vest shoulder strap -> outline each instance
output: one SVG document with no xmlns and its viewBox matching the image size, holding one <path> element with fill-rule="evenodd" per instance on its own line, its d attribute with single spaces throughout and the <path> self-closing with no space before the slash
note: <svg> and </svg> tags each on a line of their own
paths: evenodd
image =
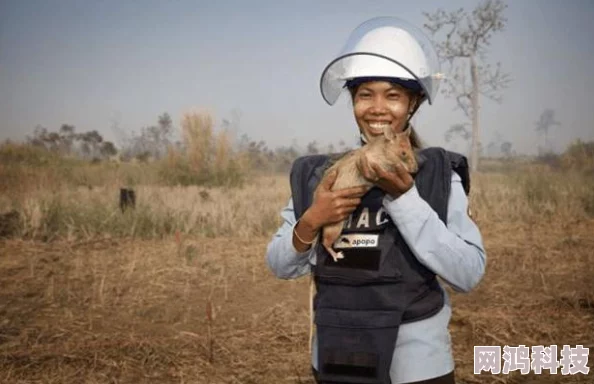
<svg viewBox="0 0 594 384">
<path fill-rule="evenodd" d="M 299 157 L 294 161 L 290 173 L 290 184 L 295 216 L 296 220 L 298 220 L 311 203 L 313 191 L 321 179 L 325 166 L 329 159 L 328 155 L 309 155 Z"/>
<path fill-rule="evenodd" d="M 418 153 L 418 160 L 422 163 L 431 158 L 436 159 L 442 158 L 445 163 L 449 163 L 449 168 L 461 177 L 464 190 L 468 196 L 470 189 L 470 180 L 469 167 L 467 157 L 459 153 L 447 150 L 440 147 L 428 147 L 421 149 Z M 448 171 L 445 175 L 449 175 Z"/>
<path fill-rule="evenodd" d="M 462 185 L 467 196 L 470 191 L 470 178 L 469 167 L 467 158 L 463 155 L 452 151 L 447 151 L 449 157 L 452 169 L 455 172 L 460 176 L 462 180 Z"/>
</svg>

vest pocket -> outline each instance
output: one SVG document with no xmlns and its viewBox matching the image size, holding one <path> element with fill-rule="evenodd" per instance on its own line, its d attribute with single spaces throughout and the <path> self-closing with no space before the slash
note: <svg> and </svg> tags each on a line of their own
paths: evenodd
<svg viewBox="0 0 594 384">
<path fill-rule="evenodd" d="M 345 383 L 390 384 L 390 368 L 402 315 L 402 311 L 358 310 L 353 311 L 336 309 L 318 308 L 315 314 L 316 329 L 318 344 L 318 364 L 319 378 L 323 380 L 345 382 Z"/>
<path fill-rule="evenodd" d="M 322 245 L 318 244 L 316 251 L 316 264 L 315 271 L 316 277 L 320 282 L 335 283 L 354 285 L 370 283 L 393 283 L 402 281 L 402 274 L 398 264 L 402 258 L 401 253 L 402 251 L 396 241 L 393 230 L 388 229 L 378 234 L 377 246 L 370 246 L 335 249 L 342 252 L 344 257 L 335 261 L 328 253 Z"/>
</svg>

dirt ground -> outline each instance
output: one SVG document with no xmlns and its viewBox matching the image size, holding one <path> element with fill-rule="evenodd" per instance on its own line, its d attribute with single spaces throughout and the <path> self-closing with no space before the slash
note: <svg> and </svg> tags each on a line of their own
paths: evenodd
<svg viewBox="0 0 594 384">
<path fill-rule="evenodd" d="M 173 238 L 157 241 L 103 239 L 89 241 L 44 243 L 19 240 L 0 241 L 0 383 L 311 383 L 308 350 L 308 278 L 291 281 L 277 280 L 267 269 L 264 258 L 268 237 L 239 241 L 232 238 L 189 239 Z M 570 222 L 539 222 L 503 225 L 480 224 L 488 254 L 487 274 L 477 289 L 466 295 L 451 292 L 454 309 L 451 330 L 459 383 L 594 383 L 594 370 L 588 375 L 520 375 L 517 371 L 509 375 L 473 374 L 473 345 L 582 345 L 594 348 L 594 220 Z M 587 365 L 594 366 L 594 349 Z"/>
</svg>

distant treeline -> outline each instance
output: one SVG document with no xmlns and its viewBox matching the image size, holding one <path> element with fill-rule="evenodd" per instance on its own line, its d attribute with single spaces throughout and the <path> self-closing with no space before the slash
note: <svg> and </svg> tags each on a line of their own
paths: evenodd
<svg viewBox="0 0 594 384">
<path fill-rule="evenodd" d="M 241 157 L 242 162 L 247 160 L 250 168 L 267 171 L 287 171 L 292 163 L 298 156 L 326 152 L 345 151 L 351 149 L 341 140 L 337 147 L 330 145 L 323 148 L 315 141 L 309 142 L 303 150 L 296 145 L 282 146 L 272 149 L 263 141 L 253 141 L 245 134 L 238 138 L 232 136 L 233 128 L 228 120 L 223 119 L 219 129 L 215 129 L 215 123 L 208 113 L 189 113 L 183 116 L 180 130 L 175 130 L 169 113 L 164 113 L 158 117 L 157 124 L 141 128 L 140 132 L 127 135 L 120 131 L 121 141 L 118 145 L 104 139 L 102 135 L 95 130 L 86 132 L 77 132 L 75 125 L 63 124 L 56 132 L 41 126 L 36 127 L 32 135 L 26 137 L 25 144 L 62 156 L 89 161 L 96 163 L 104 161 L 129 162 L 153 162 L 173 157 L 179 160 L 179 156 L 186 157 L 199 157 L 205 165 L 218 156 L 225 156 L 230 159 Z M 173 137 L 179 137 L 176 141 Z"/>
<path fill-rule="evenodd" d="M 304 150 L 294 145 L 270 149 L 264 141 L 253 141 L 245 134 L 238 138 L 233 136 L 233 128 L 227 120 L 223 120 L 223 124 L 216 124 L 210 114 L 197 112 L 183 114 L 179 130 L 174 129 L 171 117 L 166 112 L 159 117 L 156 125 L 143 128 L 137 133 L 122 138 L 120 145 L 105 140 L 98 131 L 78 132 L 75 126 L 64 123 L 56 132 L 40 126 L 23 142 L 6 141 L 0 145 L 0 161 L 7 166 L 1 173 L 9 179 L 7 173 L 14 173 L 15 177 L 42 167 L 48 172 L 59 173 L 58 179 L 67 180 L 77 185 L 100 185 L 112 176 L 123 184 L 204 185 L 237 185 L 243 183 L 253 172 L 288 172 L 294 160 L 299 156 L 327 152 L 346 151 L 350 149 L 342 141 L 337 148 L 331 145 L 322 149 L 315 140 L 307 144 Z M 82 171 L 80 165 L 94 165 L 94 172 Z"/>
<path fill-rule="evenodd" d="M 143 128 L 139 133 L 123 139 L 119 146 L 105 139 L 96 131 L 78 132 L 73 125 L 64 124 L 55 132 L 39 126 L 23 143 L 7 141 L 0 145 L 0 161 L 5 167 L 0 172 L 5 180 L 11 180 L 10 175 L 18 178 L 29 173 L 34 180 L 35 168 L 43 167 L 48 172 L 53 172 L 58 179 L 77 185 L 101 185 L 111 179 L 121 184 L 200 185 L 241 185 L 253 172 L 288 172 L 296 157 L 309 154 L 342 152 L 352 149 L 340 141 L 337 147 L 331 146 L 320 148 L 315 141 L 309 143 L 303 150 L 294 145 L 269 148 L 264 141 L 252 141 L 246 134 L 238 138 L 233 136 L 234 127 L 226 119 L 219 126 L 208 113 L 192 112 L 183 115 L 179 132 L 174 129 L 171 117 L 166 113 L 159 116 L 156 125 Z M 586 142 L 578 140 L 570 145 L 563 154 L 544 153 L 534 158 L 514 156 L 483 162 L 482 171 L 500 170 L 510 167 L 515 163 L 538 163 L 546 165 L 553 169 L 572 169 L 594 171 L 594 141 Z M 95 171 L 90 172 L 79 167 L 89 163 L 95 166 Z"/>
</svg>

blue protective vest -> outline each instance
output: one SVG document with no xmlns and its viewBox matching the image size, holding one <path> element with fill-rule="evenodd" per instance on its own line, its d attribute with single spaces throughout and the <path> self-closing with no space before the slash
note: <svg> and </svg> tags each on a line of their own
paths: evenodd
<svg viewBox="0 0 594 384">
<path fill-rule="evenodd" d="M 316 247 L 316 265 L 312 267 L 317 291 L 314 300 L 315 321 L 318 344 L 318 364 L 319 380 L 351 383 L 390 384 L 389 371 L 400 324 L 425 319 L 437 313 L 444 305 L 443 292 L 434 273 L 421 264 L 411 251 L 387 213 L 382 209 L 383 191 L 375 186 L 365 196 L 344 227 L 335 247 L 343 252 L 344 258 L 335 262 L 318 240 Z M 419 194 L 435 211 L 445 224 L 447 217 L 447 209 L 451 183 L 451 172 L 455 171 L 461 176 L 465 191 L 469 193 L 469 175 L 467 162 L 464 156 L 438 148 L 427 148 L 418 152 L 419 169 L 414 178 Z M 296 219 L 300 217 L 311 204 L 314 191 L 324 172 L 332 163 L 334 157 L 326 155 L 313 155 L 298 158 L 293 165 L 290 176 L 292 196 Z"/>
</svg>

